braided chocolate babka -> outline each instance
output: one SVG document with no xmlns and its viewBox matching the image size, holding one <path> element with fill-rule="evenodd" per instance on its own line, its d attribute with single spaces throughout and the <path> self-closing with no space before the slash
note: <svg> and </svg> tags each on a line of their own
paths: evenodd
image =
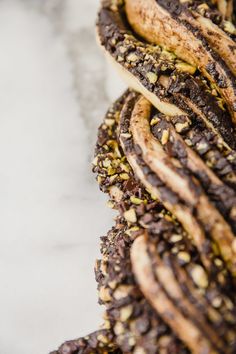
<svg viewBox="0 0 236 354">
<path fill-rule="evenodd" d="M 109 195 L 109 206 L 118 211 L 116 224 L 102 240 L 101 247 L 102 259 L 96 262 L 95 270 L 100 303 L 105 306 L 104 324 L 100 330 L 85 338 L 65 343 L 55 354 L 97 353 L 172 354 L 236 354 L 236 132 L 236 33 L 233 1 L 219 0 L 103 0 L 98 16 L 97 27 L 97 39 L 106 54 L 127 82 L 130 88 L 109 109 L 99 130 L 93 166 L 101 190 Z"/>
</svg>

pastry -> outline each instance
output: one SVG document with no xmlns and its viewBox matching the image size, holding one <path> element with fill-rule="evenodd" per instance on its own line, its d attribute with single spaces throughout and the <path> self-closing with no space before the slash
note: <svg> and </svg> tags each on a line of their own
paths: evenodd
<svg viewBox="0 0 236 354">
<path fill-rule="evenodd" d="M 109 109 L 99 130 L 93 166 L 101 190 L 109 195 L 108 206 L 118 211 L 115 225 L 101 241 L 101 259 L 96 262 L 95 272 L 98 285 L 99 303 L 105 307 L 104 322 L 101 330 L 83 339 L 66 343 L 55 353 L 64 354 L 114 352 L 141 354 L 149 353 L 172 354 L 232 354 L 236 352 L 236 141 L 235 125 L 236 121 L 236 29 L 234 25 L 235 10 L 233 1 L 218 0 L 103 0 L 98 14 L 97 29 L 98 41 L 104 52 L 130 87 Z"/>
<path fill-rule="evenodd" d="M 109 111 L 100 129 L 94 169 L 98 174 L 98 180 L 103 191 L 109 193 L 111 197 L 111 206 L 118 209 L 120 213 L 129 225 L 129 229 L 125 232 L 134 242 L 131 248 L 132 262 L 134 272 L 141 289 L 148 300 L 157 310 L 159 314 L 163 312 L 162 317 L 175 331 L 179 331 L 178 336 L 193 352 L 198 342 L 198 353 L 205 352 L 221 352 L 226 345 L 222 342 L 216 350 L 207 342 L 212 336 L 212 343 L 216 343 L 218 339 L 229 336 L 229 353 L 233 353 L 235 349 L 235 322 L 231 320 L 235 317 L 235 280 L 232 276 L 231 271 L 227 269 L 227 264 L 213 248 L 210 252 L 211 247 L 209 242 L 205 250 L 206 259 L 203 259 L 203 253 L 196 248 L 194 240 L 161 203 L 156 201 L 155 191 L 152 186 L 156 186 L 158 180 L 158 188 L 168 198 L 174 198 L 144 163 L 140 165 L 144 170 L 145 177 L 140 173 L 139 168 L 134 165 L 131 167 L 126 159 L 132 151 L 130 142 L 126 146 L 126 157 L 117 139 L 118 135 L 121 141 L 125 139 L 131 139 L 131 134 L 124 131 L 120 120 L 124 119 L 128 128 L 127 122 L 132 111 L 129 105 L 132 101 L 138 102 L 140 98 L 139 94 L 132 92 L 123 96 L 125 102 L 121 108 L 122 99 Z M 176 297 L 164 309 L 164 294 L 158 294 L 157 284 L 163 286 L 170 297 L 176 292 Z M 159 280 L 152 279 L 152 270 L 146 275 L 149 256 L 151 259 L 150 266 L 155 262 Z M 197 317 L 201 323 L 192 327 L 193 337 L 191 339 L 191 319 L 187 324 L 184 320 L 186 316 Z M 217 303 L 223 295 L 232 312 L 223 307 Z M 213 323 L 210 328 L 204 327 L 209 321 Z M 202 312 L 207 309 L 201 321 L 200 308 Z M 203 333 L 196 332 L 199 326 L 203 329 Z M 133 170 L 140 179 L 141 183 L 135 178 Z M 219 335 L 219 327 L 226 333 Z M 148 180 L 148 191 L 143 187 Z M 168 318 L 174 318 L 174 323 L 170 323 Z M 209 265 L 209 269 L 205 266 L 204 261 Z M 141 261 L 147 259 L 146 265 Z M 202 349 L 199 343 L 202 338 Z M 179 312 L 177 304 L 181 307 Z M 156 303 L 160 298 L 160 304 Z M 165 318 L 165 312 L 169 314 Z M 203 334 L 206 334 L 205 342 Z M 155 117 L 155 110 L 152 111 Z"/>
</svg>

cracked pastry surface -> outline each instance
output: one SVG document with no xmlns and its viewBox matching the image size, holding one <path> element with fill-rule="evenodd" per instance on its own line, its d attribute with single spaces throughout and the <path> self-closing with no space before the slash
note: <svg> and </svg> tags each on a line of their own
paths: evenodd
<svg viewBox="0 0 236 354">
<path fill-rule="evenodd" d="M 109 109 L 99 130 L 93 166 L 101 190 L 109 195 L 108 206 L 118 211 L 115 225 L 101 241 L 101 259 L 96 262 L 95 272 L 98 285 L 99 303 L 105 306 L 104 323 L 101 330 L 83 339 L 67 342 L 61 346 L 57 354 L 117 353 L 152 354 L 234 354 L 236 350 L 236 141 L 235 125 L 236 121 L 236 30 L 234 25 L 235 13 L 234 1 L 226 0 L 102 0 L 96 28 L 98 40 L 104 51 L 130 87 Z"/>
</svg>

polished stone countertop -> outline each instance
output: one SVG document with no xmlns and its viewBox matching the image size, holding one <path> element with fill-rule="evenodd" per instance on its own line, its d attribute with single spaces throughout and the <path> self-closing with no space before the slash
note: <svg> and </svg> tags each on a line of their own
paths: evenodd
<svg viewBox="0 0 236 354">
<path fill-rule="evenodd" d="M 93 270 L 95 260 L 99 255 L 99 237 L 106 234 L 113 224 L 114 213 L 106 207 L 106 198 L 99 190 L 91 171 L 91 164 L 97 129 L 110 102 L 120 94 L 125 87 L 116 74 L 107 64 L 95 41 L 94 26 L 98 4 L 97 0 L 1 0 L 0 5 L 0 45 L 1 49 L 0 64 L 0 276 L 1 285 L 0 298 L 0 354 L 47 354 L 62 342 L 86 334 L 98 328 L 103 310 L 97 303 L 97 293 Z"/>
</svg>

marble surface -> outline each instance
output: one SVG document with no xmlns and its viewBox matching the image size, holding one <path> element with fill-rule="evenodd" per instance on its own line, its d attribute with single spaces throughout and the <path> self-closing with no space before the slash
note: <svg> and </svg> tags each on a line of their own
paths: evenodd
<svg viewBox="0 0 236 354">
<path fill-rule="evenodd" d="M 0 279 L 1 283 L 0 300 L 0 354 L 47 354 L 62 342 L 86 334 L 99 326 L 102 310 L 97 303 L 97 294 L 93 271 L 95 259 L 99 256 L 99 239 L 113 224 L 114 213 L 105 207 L 106 199 L 99 190 L 90 169 L 97 128 L 109 103 L 121 93 L 124 86 L 114 72 L 106 63 L 95 42 L 94 29 L 98 0 L 0 0 L 0 46 L 1 50 L 0 63 L 0 248 Z"/>
</svg>

